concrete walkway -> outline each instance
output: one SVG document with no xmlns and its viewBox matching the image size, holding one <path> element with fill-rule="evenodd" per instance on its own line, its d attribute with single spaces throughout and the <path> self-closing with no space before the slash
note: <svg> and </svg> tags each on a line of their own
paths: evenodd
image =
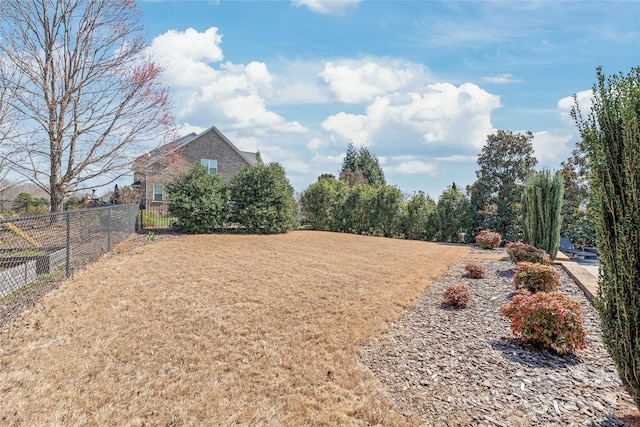
<svg viewBox="0 0 640 427">
<path fill-rule="evenodd" d="M 576 282 L 582 289 L 589 300 L 593 303 L 594 298 L 597 294 L 598 287 L 599 263 L 588 263 L 571 260 L 563 253 L 559 252 L 556 258 L 555 262 L 561 265 L 564 269 Z"/>
</svg>

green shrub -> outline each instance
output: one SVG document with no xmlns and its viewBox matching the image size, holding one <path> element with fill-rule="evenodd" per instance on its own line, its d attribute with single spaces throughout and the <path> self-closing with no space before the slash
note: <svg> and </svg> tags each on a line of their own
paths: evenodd
<svg viewBox="0 0 640 427">
<path fill-rule="evenodd" d="M 375 194 L 371 202 L 372 208 L 370 215 L 371 225 L 374 231 L 378 231 L 378 235 L 386 237 L 396 237 L 399 233 L 402 219 L 405 207 L 403 193 L 398 187 L 387 185 L 375 186 Z"/>
<path fill-rule="evenodd" d="M 531 293 L 542 292 L 548 292 L 555 291 L 560 285 L 560 274 L 551 266 L 538 263 L 524 262 L 518 262 L 514 275 L 513 280 L 516 290 L 526 290 Z"/>
<path fill-rule="evenodd" d="M 464 285 L 452 285 L 447 288 L 444 293 L 442 303 L 445 305 L 453 306 L 459 308 L 465 308 L 470 300 L 470 292 L 468 286 Z"/>
<path fill-rule="evenodd" d="M 199 234 L 211 233 L 217 228 L 224 226 L 227 214 L 227 191 L 224 181 L 220 175 L 210 173 L 206 167 L 200 164 L 194 164 L 187 173 L 181 174 L 166 186 L 170 198 L 169 207 L 169 213 L 176 218 L 171 227 L 177 231 L 186 233 Z"/>
<path fill-rule="evenodd" d="M 480 247 L 484 249 L 491 249 L 496 248 L 500 245 L 501 241 L 501 234 L 487 230 L 483 230 L 475 237 L 476 244 Z"/>
<path fill-rule="evenodd" d="M 480 279 L 484 278 L 485 274 L 485 270 L 483 266 L 477 263 L 473 262 L 469 262 L 464 267 L 467 273 L 467 277 L 475 279 Z"/>
<path fill-rule="evenodd" d="M 513 297 L 511 301 L 500 309 L 502 314 L 510 320 L 512 332 L 515 336 L 535 345 L 555 350 L 560 354 L 586 348 L 585 332 L 582 326 L 583 320 L 583 314 L 578 302 L 567 297 L 559 292 L 541 292 L 532 294 L 519 294 Z"/>
<path fill-rule="evenodd" d="M 370 235 L 374 234 L 374 228 L 372 222 L 372 212 L 376 195 L 376 188 L 363 184 L 356 184 L 349 188 L 347 195 L 338 213 L 337 222 L 337 231 L 363 235 Z"/>
<path fill-rule="evenodd" d="M 466 195 L 459 191 L 454 183 L 442 193 L 437 202 L 436 212 L 439 240 L 446 242 L 465 242 L 465 234 L 469 221 L 469 200 Z"/>
<path fill-rule="evenodd" d="M 543 264 L 550 264 L 551 260 L 547 253 L 543 250 L 530 245 L 519 242 L 512 242 L 507 245 L 507 252 L 512 263 L 525 262 L 531 262 Z"/>
<path fill-rule="evenodd" d="M 277 163 L 271 163 L 267 165 L 260 164 L 242 169 L 232 179 L 229 187 L 230 193 L 230 221 L 237 223 L 245 232 L 261 234 L 286 233 L 296 228 L 299 223 L 299 214 L 296 202 L 294 198 L 294 190 L 286 177 L 284 168 Z"/>
<path fill-rule="evenodd" d="M 401 223 L 401 231 L 406 239 L 431 241 L 435 236 L 438 230 L 436 214 L 436 202 L 422 191 L 414 194 L 407 203 Z"/>
<path fill-rule="evenodd" d="M 304 218 L 311 226 L 314 230 L 336 231 L 339 214 L 340 210 L 348 191 L 348 184 L 344 181 L 339 181 L 332 177 L 328 176 L 321 176 L 318 181 L 310 185 L 301 195 L 300 199 Z"/>
<path fill-rule="evenodd" d="M 20 207 L 16 209 L 20 215 L 28 216 L 33 215 L 43 214 L 48 212 L 50 204 L 48 199 L 43 197 L 34 197 L 28 193 L 22 192 L 16 196 L 15 202 L 20 204 Z"/>
</svg>

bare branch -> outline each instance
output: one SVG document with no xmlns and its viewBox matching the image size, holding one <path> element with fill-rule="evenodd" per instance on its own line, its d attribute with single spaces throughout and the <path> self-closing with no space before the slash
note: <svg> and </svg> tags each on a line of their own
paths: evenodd
<svg viewBox="0 0 640 427">
<path fill-rule="evenodd" d="M 7 152 L 22 153 L 20 161 L 7 160 L 14 170 L 48 192 L 51 198 L 52 210 L 59 210 L 66 195 L 72 193 L 80 183 L 100 179 L 100 185 L 111 182 L 126 173 L 131 161 L 129 153 L 146 151 L 149 142 L 159 140 L 172 124 L 167 90 L 158 82 L 161 71 L 145 53 L 146 43 L 137 35 L 140 31 L 139 14 L 132 0 L 0 0 L 3 21 L 0 25 L 0 60 L 8 72 L 0 74 L 0 84 L 12 97 L 9 103 L 0 102 L 0 115 L 5 104 L 15 116 L 15 133 L 6 145 Z"/>
</svg>

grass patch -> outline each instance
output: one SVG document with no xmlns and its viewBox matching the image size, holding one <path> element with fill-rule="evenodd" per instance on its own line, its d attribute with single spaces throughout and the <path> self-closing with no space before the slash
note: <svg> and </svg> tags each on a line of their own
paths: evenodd
<svg viewBox="0 0 640 427">
<path fill-rule="evenodd" d="M 32 294 L 36 290 L 46 284 L 50 283 L 52 280 L 61 278 L 63 274 L 64 265 L 58 267 L 50 273 L 41 274 L 36 276 L 35 280 L 15 290 L 0 298 L 0 306 L 10 305 L 21 299 L 26 295 Z"/>
<path fill-rule="evenodd" d="M 170 228 L 171 224 L 177 221 L 177 217 L 165 217 L 160 215 L 156 215 L 153 211 L 141 211 L 141 224 L 142 228 Z"/>
<path fill-rule="evenodd" d="M 46 256 L 47 252 L 41 249 L 27 249 L 23 250 L 14 252 L 0 252 L 0 259 L 7 259 L 27 257 Z"/>
<path fill-rule="evenodd" d="M 343 425 L 410 425 L 417 422 L 393 411 L 382 386 L 358 361 L 362 346 L 384 330 L 388 322 L 397 320 L 402 312 L 442 270 L 468 253 L 468 247 L 332 233 L 300 231 L 272 236 L 212 235 L 188 236 L 141 246 L 132 257 L 130 251 L 104 258 L 44 297 L 31 313 L 0 334 L 0 382 L 3 386 L 3 397 L 0 401 L 0 418 L 9 424 L 20 421 L 25 425 L 59 424 L 80 425 Z"/>
</svg>

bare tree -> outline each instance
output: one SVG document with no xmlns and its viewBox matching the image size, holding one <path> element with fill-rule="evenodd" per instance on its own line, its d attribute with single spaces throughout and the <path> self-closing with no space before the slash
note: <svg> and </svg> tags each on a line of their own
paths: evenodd
<svg viewBox="0 0 640 427">
<path fill-rule="evenodd" d="M 152 141 L 156 141 L 172 123 L 169 113 L 167 91 L 158 82 L 161 70 L 146 53 L 146 43 L 138 36 L 140 32 L 139 15 L 133 0 L 0 0 L 0 59 L 2 67 L 12 72 L 0 75 L 0 84 L 16 96 L 10 104 L 16 115 L 17 135 L 9 140 L 12 153 L 22 153 L 20 161 L 9 161 L 14 170 L 46 191 L 50 195 L 52 212 L 61 210 L 65 196 L 74 192 L 80 185 L 90 188 L 111 183 L 126 173 L 132 158 Z"/>
<path fill-rule="evenodd" d="M 12 106 L 15 99 L 15 92 L 5 85 L 1 85 L 0 88 L 0 199 L 5 190 L 17 184 L 6 179 L 11 168 L 8 160 L 11 156 L 15 159 L 15 154 L 10 154 L 7 148 L 6 141 L 11 137 L 15 130 L 14 110 Z M 0 82 L 7 80 L 10 74 L 16 74 L 5 67 L 1 57 L 0 58 Z"/>
</svg>

